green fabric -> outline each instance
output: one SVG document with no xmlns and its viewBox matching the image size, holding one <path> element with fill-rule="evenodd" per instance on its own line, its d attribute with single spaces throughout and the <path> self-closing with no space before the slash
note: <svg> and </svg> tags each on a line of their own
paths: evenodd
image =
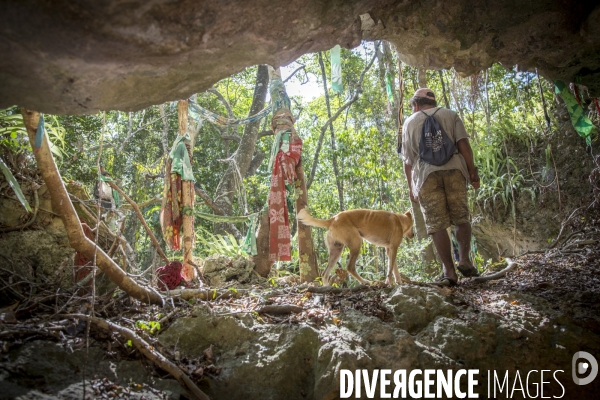
<svg viewBox="0 0 600 400">
<path fill-rule="evenodd" d="M 392 87 L 393 79 L 391 74 L 389 71 L 385 73 L 386 90 L 389 104 L 392 105 L 394 102 L 394 96 Z"/>
<path fill-rule="evenodd" d="M 112 196 L 114 200 L 115 204 L 115 208 L 120 208 L 121 204 L 121 200 L 120 195 L 117 191 L 113 189 L 112 192 Z M 100 175 L 100 179 L 103 181 L 108 182 L 113 182 L 113 179 L 109 176 Z"/>
<path fill-rule="evenodd" d="M 212 222 L 229 222 L 234 223 L 247 222 L 252 215 L 246 216 L 224 216 L 220 215 L 203 213 L 196 211 L 195 210 L 194 215 L 196 216 Z"/>
<path fill-rule="evenodd" d="M 561 80 L 555 80 L 555 93 L 560 95 L 563 99 L 566 105 L 571 118 L 572 125 L 581 137 L 585 138 L 587 145 L 591 145 L 591 134 L 594 128 L 594 126 L 587 116 L 586 116 L 584 111 L 566 85 Z"/>
<path fill-rule="evenodd" d="M 248 229 L 242 248 L 245 252 L 253 256 L 258 254 L 255 231 L 256 232 L 261 212 L 253 214 L 248 216 L 248 220 L 247 225 Z"/>
<path fill-rule="evenodd" d="M 340 52 L 341 54 L 341 49 L 339 45 L 334 46 L 330 51 L 331 61 L 331 72 L 332 88 L 333 90 L 341 93 L 343 91 L 342 76 L 342 70 Z"/>
<path fill-rule="evenodd" d="M 269 162 L 269 166 L 268 171 L 272 172 L 276 156 L 280 149 L 285 152 L 289 152 L 291 130 L 279 130 L 276 135 L 272 147 Z"/>
<path fill-rule="evenodd" d="M 186 135 L 176 137 L 172 149 L 169 156 L 172 160 L 172 167 L 171 172 L 179 174 L 184 181 L 195 181 L 189 155 L 185 145 L 185 141 L 190 139 L 189 133 L 184 134 Z"/>
<path fill-rule="evenodd" d="M 272 109 L 273 115 L 281 109 L 291 110 L 291 102 L 285 88 L 285 86 L 280 77 L 273 77 L 270 82 L 270 93 L 272 105 Z"/>
<path fill-rule="evenodd" d="M 251 255 L 258 255 L 255 233 L 258 225 L 259 218 L 261 213 L 256 213 L 245 216 L 223 216 L 219 215 L 202 213 L 195 211 L 194 215 L 212 222 L 223 222 L 236 223 L 245 222 L 248 227 L 248 229 L 242 248 L 247 253 Z"/>
</svg>

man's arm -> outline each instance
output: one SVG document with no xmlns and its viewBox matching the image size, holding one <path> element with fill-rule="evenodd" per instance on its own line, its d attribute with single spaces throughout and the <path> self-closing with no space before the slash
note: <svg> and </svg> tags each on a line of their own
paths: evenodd
<svg viewBox="0 0 600 400">
<path fill-rule="evenodd" d="M 412 166 L 408 164 L 405 161 L 404 166 L 404 170 L 405 174 L 408 184 L 410 198 L 412 202 L 418 202 L 416 198 L 414 197 L 412 189 Z"/>
<path fill-rule="evenodd" d="M 468 139 L 460 139 L 457 143 L 458 150 L 465 160 L 467 165 L 468 171 L 470 178 L 470 182 L 474 189 L 478 189 L 480 186 L 480 180 L 477 169 L 474 164 L 473 154 L 472 149 L 469 143 Z"/>
</svg>

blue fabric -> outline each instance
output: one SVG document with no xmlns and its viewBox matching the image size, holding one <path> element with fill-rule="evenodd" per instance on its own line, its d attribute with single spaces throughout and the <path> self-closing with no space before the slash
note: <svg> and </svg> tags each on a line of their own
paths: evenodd
<svg viewBox="0 0 600 400">
<path fill-rule="evenodd" d="M 35 141 L 34 146 L 34 152 L 37 152 L 41 148 L 42 142 L 45 132 L 44 123 L 44 119 L 43 114 L 40 114 L 40 117 L 36 133 Z"/>
</svg>

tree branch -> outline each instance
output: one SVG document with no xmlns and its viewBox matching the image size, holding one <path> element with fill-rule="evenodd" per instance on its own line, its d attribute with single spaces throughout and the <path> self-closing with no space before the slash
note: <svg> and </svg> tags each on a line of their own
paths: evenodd
<svg viewBox="0 0 600 400">
<path fill-rule="evenodd" d="M 210 197 L 204 190 L 195 185 L 194 186 L 194 190 L 196 195 L 197 195 L 212 209 L 215 214 L 224 216 L 226 215 L 223 211 Z M 227 225 L 229 230 L 237 237 L 242 237 L 242 235 L 237 228 L 233 224 L 229 223 L 222 223 Z"/>
<path fill-rule="evenodd" d="M 303 70 L 305 71 L 305 67 L 306 66 L 302 65 L 295 70 L 284 80 L 283 81 L 284 84 L 295 75 L 298 71 Z"/>
<path fill-rule="evenodd" d="M 155 236 L 148 226 L 139 208 L 135 202 L 126 194 L 112 181 L 108 181 L 109 186 L 115 190 L 129 202 L 149 237 L 160 257 L 167 263 L 168 265 L 170 261 L 163 251 Z"/>
<path fill-rule="evenodd" d="M 108 321 L 102 319 L 81 314 L 68 314 L 64 317 L 82 319 L 88 321 L 100 328 L 109 331 L 118 333 L 133 344 L 142 354 L 156 365 L 173 376 L 183 385 L 188 388 L 193 395 L 198 399 L 203 400 L 211 400 L 208 396 L 194 384 L 184 371 L 161 354 L 152 346 L 133 331 L 129 329 Z"/>
<path fill-rule="evenodd" d="M 155 119 L 140 127 L 136 130 L 131 132 L 125 140 L 125 141 L 117 143 L 106 143 L 102 145 L 102 149 L 112 148 L 117 146 L 121 146 L 125 143 L 134 135 L 144 129 L 148 126 L 158 121 L 164 117 L 160 117 L 156 119 Z M 101 145 L 98 145 L 85 150 L 83 151 L 88 152 L 95 151 L 99 149 Z M 171 115 L 175 112 L 171 112 L 165 115 L 167 116 Z"/>
<path fill-rule="evenodd" d="M 362 91 L 362 83 L 366 72 L 370 69 L 374 62 L 376 57 L 376 51 L 375 54 L 366 68 L 362 71 L 357 87 L 356 91 L 351 99 L 350 99 L 338 109 L 334 115 L 330 117 L 326 123 L 321 127 L 321 131 L 317 145 L 317 149 L 315 151 L 315 155 L 307 183 L 307 190 L 309 189 L 313 182 L 316 170 L 318 163 L 319 154 L 322 144 L 323 138 L 328 126 L 336 120 L 342 112 L 356 101 Z"/>
<path fill-rule="evenodd" d="M 221 138 L 225 140 L 232 140 L 237 142 L 240 143 L 242 139 L 242 137 L 238 135 L 221 135 Z M 257 134 L 257 138 L 259 139 L 263 137 L 269 136 L 273 136 L 274 132 L 271 130 L 266 130 L 262 131 Z"/>
<path fill-rule="evenodd" d="M 96 254 L 97 265 L 104 273 L 124 291 L 131 296 L 143 302 L 162 305 L 163 300 L 160 294 L 152 288 L 142 286 L 133 280 L 101 249 L 92 241 L 85 236 L 80 221 L 67 192 L 55 162 L 50 151 L 47 135 L 43 141 L 40 149 L 34 153 L 38 168 L 45 182 L 52 201 L 53 209 L 58 211 L 65 226 L 70 245 L 89 259 L 93 259 Z M 36 132 L 39 122 L 40 116 L 38 112 L 22 108 L 22 112 L 24 121 L 32 148 L 34 147 Z"/>
</svg>

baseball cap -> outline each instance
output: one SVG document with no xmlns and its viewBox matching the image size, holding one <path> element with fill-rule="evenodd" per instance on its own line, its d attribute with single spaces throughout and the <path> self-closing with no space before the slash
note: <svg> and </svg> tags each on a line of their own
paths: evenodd
<svg viewBox="0 0 600 400">
<path fill-rule="evenodd" d="M 431 100 L 436 100 L 434 92 L 431 89 L 427 88 L 420 88 L 414 92 L 413 98 L 417 98 L 417 97 L 430 99 Z"/>
</svg>

